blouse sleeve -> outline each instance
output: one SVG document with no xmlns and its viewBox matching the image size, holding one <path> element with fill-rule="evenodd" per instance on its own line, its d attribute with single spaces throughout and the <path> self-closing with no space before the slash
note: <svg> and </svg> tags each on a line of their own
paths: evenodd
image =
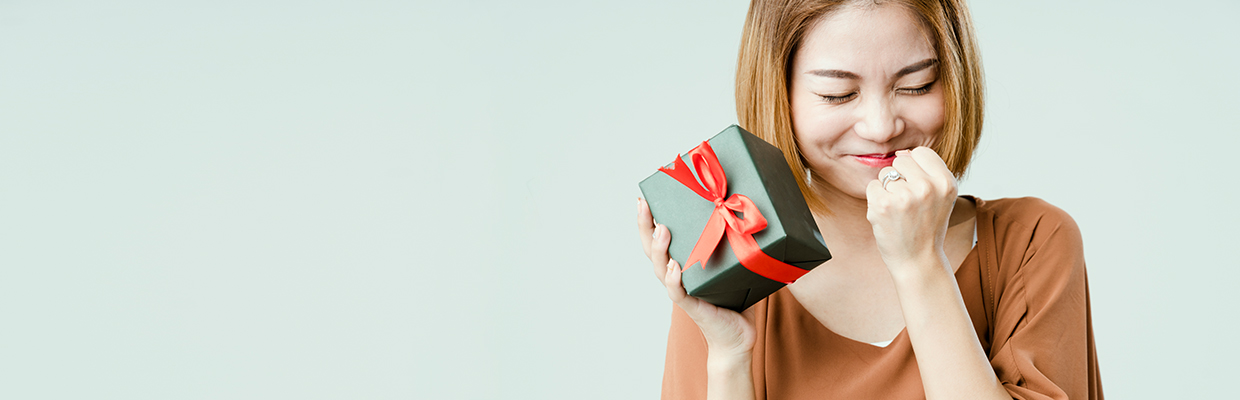
<svg viewBox="0 0 1240 400">
<path fill-rule="evenodd" d="M 1041 200 L 1029 198 L 1015 202 L 1009 211 L 1011 218 L 995 217 L 995 238 L 1000 238 L 995 290 L 994 340 L 989 356 L 996 374 L 1009 393 L 1016 399 L 1101 399 L 1102 395 L 1093 340 L 1082 239 L 1078 226 L 1065 212 Z"/>
<path fill-rule="evenodd" d="M 706 372 L 707 350 L 705 338 L 693 320 L 679 307 L 673 304 L 672 316 L 667 348 L 661 398 L 682 400 L 687 399 L 706 399 L 707 377 Z"/>
</svg>

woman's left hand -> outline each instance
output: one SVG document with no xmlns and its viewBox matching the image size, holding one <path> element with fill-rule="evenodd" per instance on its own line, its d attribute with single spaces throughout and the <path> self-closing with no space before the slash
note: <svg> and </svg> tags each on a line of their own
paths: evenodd
<svg viewBox="0 0 1240 400">
<path fill-rule="evenodd" d="M 911 150 L 898 151 L 892 166 L 883 168 L 877 179 L 869 183 L 866 190 L 868 207 L 867 218 L 871 224 L 880 255 L 893 276 L 899 276 L 921 266 L 946 265 L 944 245 L 948 222 L 954 207 L 957 194 L 957 184 L 954 176 L 937 153 L 927 147 L 917 147 Z M 889 181 L 884 189 L 881 179 L 892 170 L 897 171 L 903 178 Z"/>
</svg>

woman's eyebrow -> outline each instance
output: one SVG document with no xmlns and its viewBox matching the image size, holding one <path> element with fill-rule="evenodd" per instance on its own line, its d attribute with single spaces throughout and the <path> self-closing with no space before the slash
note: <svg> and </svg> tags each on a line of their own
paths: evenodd
<svg viewBox="0 0 1240 400">
<path fill-rule="evenodd" d="M 815 70 L 807 71 L 806 74 L 825 77 L 857 80 L 861 78 L 854 73 L 841 70 L 831 70 L 817 69 Z"/>
<path fill-rule="evenodd" d="M 927 68 L 934 66 L 938 63 L 938 59 L 934 58 L 930 58 L 918 62 L 908 66 L 900 70 L 895 74 L 895 78 L 897 79 L 909 74 L 920 71 Z"/>
<path fill-rule="evenodd" d="M 841 70 L 816 69 L 807 71 L 806 74 L 825 77 L 857 80 L 861 78 L 858 75 L 852 72 Z M 895 77 L 897 79 L 909 74 L 934 66 L 938 64 L 938 59 L 934 58 L 930 58 L 918 62 L 908 66 L 896 72 Z"/>
</svg>

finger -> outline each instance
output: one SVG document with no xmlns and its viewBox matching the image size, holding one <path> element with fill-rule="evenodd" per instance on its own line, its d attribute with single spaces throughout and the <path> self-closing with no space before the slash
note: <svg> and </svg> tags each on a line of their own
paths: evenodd
<svg viewBox="0 0 1240 400">
<path fill-rule="evenodd" d="M 680 303 L 684 298 L 688 296 L 681 280 L 682 272 L 678 266 L 678 263 L 674 260 L 670 260 L 666 265 L 666 269 L 663 281 L 668 293 L 669 298 L 675 302 Z"/>
<path fill-rule="evenodd" d="M 908 152 L 918 163 L 922 168 L 928 172 L 943 172 L 952 174 L 937 152 L 927 147 L 917 147 L 912 149 Z"/>
<path fill-rule="evenodd" d="M 639 197 L 638 200 L 638 215 L 637 219 L 639 237 L 642 242 L 643 250 L 649 259 L 650 256 L 650 247 L 653 240 L 653 235 L 655 228 L 654 222 L 648 205 L 646 201 Z"/>
<path fill-rule="evenodd" d="M 881 179 L 887 175 L 889 173 L 896 170 L 895 168 L 891 166 L 886 166 L 888 167 L 883 167 L 879 172 L 876 179 L 879 179 L 881 184 Z"/>
<path fill-rule="evenodd" d="M 669 298 L 683 310 L 696 322 L 700 323 L 704 311 L 703 307 L 706 303 L 699 299 L 688 295 L 682 283 L 683 270 L 675 260 L 670 260 L 667 265 L 666 274 L 663 281 L 668 292 Z"/>
<path fill-rule="evenodd" d="M 892 195 L 884 189 L 879 180 L 869 181 L 866 188 L 867 204 L 867 219 L 872 225 L 875 221 L 887 197 Z"/>
<path fill-rule="evenodd" d="M 866 195 L 868 204 L 872 207 L 877 202 L 891 195 L 883 188 L 880 180 L 873 180 L 868 183 L 866 187 Z"/>
<path fill-rule="evenodd" d="M 878 181 L 880 189 L 884 190 L 887 192 L 895 192 L 894 187 L 904 184 L 906 179 L 903 175 L 904 174 L 892 166 L 888 166 L 880 170 Z M 888 174 L 894 170 L 902 178 L 886 180 L 886 184 L 884 186 L 883 182 Z"/>
<path fill-rule="evenodd" d="M 942 159 L 935 151 L 926 147 L 916 147 L 910 153 L 913 160 L 937 183 L 955 185 L 955 176 Z"/>
<path fill-rule="evenodd" d="M 937 197 L 944 196 L 955 197 L 955 181 L 953 176 L 942 161 L 934 151 L 924 147 L 920 147 L 911 152 L 899 153 L 895 162 L 898 168 L 906 168 L 911 169 L 916 168 L 919 172 L 917 176 L 910 181 L 910 189 L 920 197 Z"/>
<path fill-rule="evenodd" d="M 667 250 L 670 243 L 670 233 L 665 225 L 657 224 L 655 226 L 649 254 L 654 270 L 656 277 L 662 279 L 665 275 L 664 269 L 669 261 L 669 256 Z"/>
<path fill-rule="evenodd" d="M 910 182 L 916 182 L 922 184 L 931 181 L 926 172 L 910 154 L 908 151 L 901 150 L 896 152 L 895 160 L 893 160 L 893 167 Z"/>
</svg>

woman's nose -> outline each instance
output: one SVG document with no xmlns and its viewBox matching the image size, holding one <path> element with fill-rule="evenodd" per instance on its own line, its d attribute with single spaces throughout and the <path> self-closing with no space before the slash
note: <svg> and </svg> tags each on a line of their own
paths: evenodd
<svg viewBox="0 0 1240 400">
<path fill-rule="evenodd" d="M 904 123 L 896 114 L 893 109 L 892 98 L 871 98 L 864 101 L 863 106 L 859 108 L 860 114 L 854 128 L 855 132 L 862 138 L 875 142 L 884 143 L 900 135 L 904 128 Z"/>
</svg>

